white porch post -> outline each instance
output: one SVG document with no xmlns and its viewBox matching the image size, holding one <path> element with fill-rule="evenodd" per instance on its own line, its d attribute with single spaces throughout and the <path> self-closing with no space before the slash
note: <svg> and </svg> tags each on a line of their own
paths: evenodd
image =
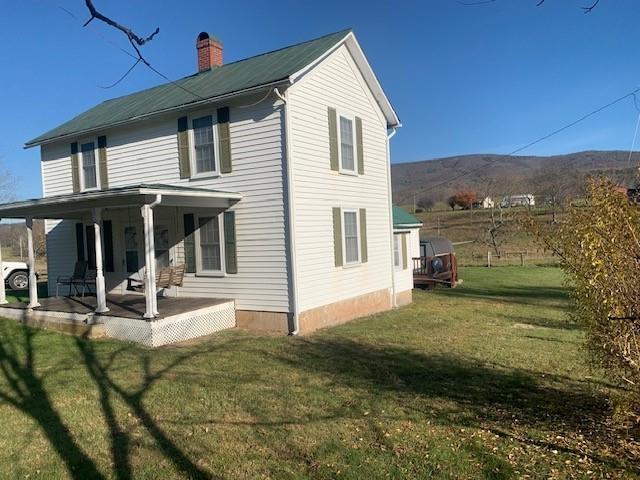
<svg viewBox="0 0 640 480">
<path fill-rule="evenodd" d="M 95 243 L 95 254 L 96 276 L 96 313 L 105 313 L 109 311 L 106 300 L 106 290 L 103 269 L 103 258 L 101 232 L 101 220 L 102 208 L 94 208 L 92 212 L 93 220 Z"/>
<path fill-rule="evenodd" d="M 34 308 L 40 306 L 38 299 L 37 286 L 37 281 L 35 269 L 35 257 L 33 235 L 33 221 L 32 217 L 26 217 L 28 255 L 29 279 L 29 299 L 28 308 Z"/>
<path fill-rule="evenodd" d="M 157 309 L 156 287 L 155 276 L 154 232 L 153 210 L 149 204 L 146 204 L 141 207 L 141 211 L 143 220 L 145 256 L 145 290 L 146 310 L 143 318 L 153 318 L 158 314 Z"/>
<path fill-rule="evenodd" d="M 6 299 L 5 285 L 4 272 L 2 257 L 2 248 L 0 243 L 0 305 L 8 303 Z"/>
</svg>

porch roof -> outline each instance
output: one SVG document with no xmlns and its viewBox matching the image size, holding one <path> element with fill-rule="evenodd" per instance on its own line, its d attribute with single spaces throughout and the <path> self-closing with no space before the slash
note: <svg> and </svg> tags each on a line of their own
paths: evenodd
<svg viewBox="0 0 640 480">
<path fill-rule="evenodd" d="M 160 206 L 227 209 L 242 198 L 240 193 L 200 188 L 155 184 L 141 184 L 136 185 L 77 193 L 51 196 L 35 199 L 0 204 L 0 218 L 22 218 L 29 217 L 43 219 L 47 218 L 52 219 L 78 218 L 95 208 L 121 208 L 141 206 L 155 201 L 160 196 Z"/>
</svg>

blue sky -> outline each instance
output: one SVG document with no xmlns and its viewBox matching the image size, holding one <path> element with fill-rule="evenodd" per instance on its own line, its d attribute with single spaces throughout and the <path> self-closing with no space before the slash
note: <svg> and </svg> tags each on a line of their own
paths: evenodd
<svg viewBox="0 0 640 480">
<path fill-rule="evenodd" d="M 310 1 L 242 2 L 135 0 L 94 0 L 98 8 L 143 34 L 159 26 L 162 31 L 144 50 L 146 57 L 162 72 L 173 80 L 195 72 L 195 37 L 199 31 L 209 31 L 224 40 L 226 61 L 236 60 L 352 26 L 364 50 L 405 126 L 393 139 L 392 156 L 394 162 L 412 161 L 466 153 L 506 153 L 639 86 L 640 68 L 637 57 L 640 4 L 637 0 L 605 0 L 588 16 L 579 9 L 590 0 L 547 0 L 543 6 L 535 7 L 536 0 L 498 0 L 487 5 L 465 6 L 454 0 L 392 1 Z M 0 22 L 0 57 L 4 66 L 0 78 L 0 154 L 3 168 L 18 176 L 17 198 L 40 196 L 39 149 L 22 150 L 24 142 L 104 100 L 164 82 L 157 75 L 141 66 L 112 90 L 99 87 L 113 83 L 132 63 L 116 46 L 128 47 L 122 35 L 96 22 L 83 29 L 80 22 L 87 17 L 83 0 L 22 0 L 5 7 Z M 522 153 L 544 155 L 592 149 L 630 149 L 637 113 L 629 99 L 579 125 Z"/>
</svg>

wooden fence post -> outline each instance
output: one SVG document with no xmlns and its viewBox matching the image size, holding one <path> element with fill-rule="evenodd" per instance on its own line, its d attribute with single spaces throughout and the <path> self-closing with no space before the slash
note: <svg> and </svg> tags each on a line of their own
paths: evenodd
<svg viewBox="0 0 640 480">
<path fill-rule="evenodd" d="M 487 254 L 487 267 L 491 268 L 491 251 L 488 251 Z"/>
</svg>

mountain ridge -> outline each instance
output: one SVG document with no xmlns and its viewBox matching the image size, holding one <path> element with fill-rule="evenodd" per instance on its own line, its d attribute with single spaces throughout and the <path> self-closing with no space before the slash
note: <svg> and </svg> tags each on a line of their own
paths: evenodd
<svg viewBox="0 0 640 480">
<path fill-rule="evenodd" d="M 546 156 L 534 155 L 511 155 L 478 153 L 391 164 L 393 196 L 396 203 L 411 203 L 415 194 L 417 198 L 430 197 L 435 201 L 441 200 L 461 189 L 468 188 L 481 191 L 486 183 L 503 184 L 506 194 L 510 188 L 514 193 L 530 189 L 530 180 L 548 166 L 561 167 L 569 174 L 603 174 L 624 185 L 631 186 L 635 185 L 637 166 L 640 162 L 640 152 L 633 152 L 629 161 L 629 152 L 620 150 L 610 151 L 589 150 L 573 153 Z M 458 180 L 450 181 L 459 176 Z"/>
</svg>

